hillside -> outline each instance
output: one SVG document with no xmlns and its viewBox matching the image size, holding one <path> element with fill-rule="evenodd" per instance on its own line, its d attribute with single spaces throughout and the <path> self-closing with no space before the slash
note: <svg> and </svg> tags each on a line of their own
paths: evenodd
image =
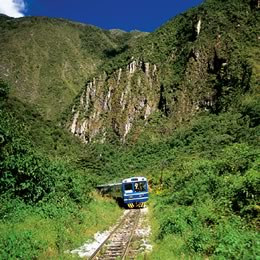
<svg viewBox="0 0 260 260">
<path fill-rule="evenodd" d="M 150 185 L 149 214 L 153 234 L 150 239 L 154 250 L 139 258 L 156 259 L 239 259 L 254 260 L 259 258 L 259 222 L 260 152 L 259 148 L 260 118 L 260 39 L 260 17 L 258 0 L 207 0 L 202 4 L 172 19 L 150 34 L 135 31 L 128 33 L 118 30 L 105 31 L 95 27 L 58 19 L 31 17 L 16 19 L 0 16 L 0 216 L 0 259 L 74 259 L 68 252 L 79 246 L 96 232 L 108 228 L 120 215 L 121 209 L 111 200 L 99 197 L 93 190 L 96 185 L 133 176 L 147 176 Z"/>
<path fill-rule="evenodd" d="M 44 17 L 28 17 L 16 19 L 11 19 L 5 16 L 1 16 L 0 31 L 1 36 L 0 43 L 0 77 L 11 85 L 10 95 L 31 104 L 47 119 L 53 120 L 58 118 L 71 103 L 80 90 L 85 84 L 87 78 L 96 71 L 97 67 L 105 60 L 122 48 L 126 48 L 132 37 L 139 37 L 143 33 L 130 33 L 122 32 L 118 34 L 100 29 L 96 27 L 72 22 L 60 19 L 52 19 Z"/>
<path fill-rule="evenodd" d="M 218 2 L 209 0 L 203 4 L 171 20 L 157 30 L 146 37 L 137 41 L 134 46 L 103 64 L 94 78 L 90 78 L 88 83 L 76 101 L 79 104 L 72 109 L 73 115 L 68 126 L 73 133 L 79 136 L 85 143 L 96 138 L 113 140 L 115 136 L 124 142 L 130 134 L 130 140 L 139 136 L 144 128 L 147 123 L 155 117 L 166 118 L 167 122 L 163 131 L 169 132 L 182 122 L 189 120 L 200 112 L 207 111 L 217 114 L 241 106 L 242 98 L 245 94 L 250 94 L 258 92 L 259 72 L 258 62 L 259 50 L 259 11 L 256 5 L 250 4 L 250 1 L 224 1 Z"/>
</svg>

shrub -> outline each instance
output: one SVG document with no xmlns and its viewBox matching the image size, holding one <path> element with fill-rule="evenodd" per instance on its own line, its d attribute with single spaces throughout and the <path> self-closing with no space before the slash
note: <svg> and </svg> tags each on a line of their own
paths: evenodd
<svg viewBox="0 0 260 260">
<path fill-rule="evenodd" d="M 234 217 L 230 218 L 227 222 L 223 222 L 217 227 L 216 232 L 218 243 L 214 252 L 214 256 L 218 259 L 245 259 L 252 260 L 257 258 L 259 251 L 259 246 L 258 242 L 259 240 L 259 236 L 256 232 L 247 230 L 239 218 L 234 216 Z"/>
<path fill-rule="evenodd" d="M 32 232 L 28 231 L 17 231 L 13 230 L 8 233 L 9 234 L 3 233 L 0 234 L 0 258 L 4 260 L 13 259 L 36 259 L 39 255 L 46 247 L 46 246 L 43 242 L 36 240 Z"/>
<path fill-rule="evenodd" d="M 5 100 L 9 93 L 9 87 L 0 77 L 0 101 Z"/>
</svg>

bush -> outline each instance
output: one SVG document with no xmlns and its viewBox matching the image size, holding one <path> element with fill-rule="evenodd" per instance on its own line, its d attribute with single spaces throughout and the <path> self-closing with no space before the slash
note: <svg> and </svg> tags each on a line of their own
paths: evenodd
<svg viewBox="0 0 260 260">
<path fill-rule="evenodd" d="M 259 251 L 259 236 L 256 232 L 247 230 L 241 221 L 238 217 L 234 217 L 225 222 L 221 222 L 218 226 L 216 230 L 216 234 L 218 243 L 214 252 L 214 256 L 218 259 L 241 259 L 250 260 L 257 259 Z"/>
<path fill-rule="evenodd" d="M 9 87 L 0 77 L 0 101 L 2 101 L 7 98 L 7 97 L 9 93 Z"/>
<path fill-rule="evenodd" d="M 179 207 L 178 208 L 168 211 L 170 210 L 160 210 L 161 214 L 160 225 L 160 227 L 158 235 L 158 239 L 162 239 L 166 236 L 172 234 L 177 234 L 181 235 L 182 234 L 189 229 L 189 226 L 185 218 L 189 217 L 189 210 L 188 212 L 185 208 Z"/>
<path fill-rule="evenodd" d="M 0 234 L 0 255 L 1 259 L 5 260 L 12 259 L 36 259 L 43 250 L 46 249 L 47 244 L 46 246 L 43 242 L 36 240 L 32 232 L 28 231 L 19 231 L 13 230 L 8 233 L 9 234 L 3 233 Z"/>
<path fill-rule="evenodd" d="M 260 184 L 259 171 L 259 148 L 253 140 L 258 138 L 256 127 L 252 127 L 246 117 L 236 114 L 225 113 L 218 115 L 205 115 L 194 120 L 177 131 L 168 142 L 170 146 L 165 146 L 166 156 L 174 151 L 175 156 L 164 169 L 164 190 L 156 202 L 155 218 L 158 219 L 159 228 L 157 237 L 160 243 L 172 235 L 181 241 L 183 254 L 192 255 L 197 259 L 210 256 L 214 259 L 256 259 L 257 255 L 259 237 L 254 229 L 259 221 L 259 195 L 258 188 Z M 162 175 L 157 169 L 157 180 Z"/>
</svg>

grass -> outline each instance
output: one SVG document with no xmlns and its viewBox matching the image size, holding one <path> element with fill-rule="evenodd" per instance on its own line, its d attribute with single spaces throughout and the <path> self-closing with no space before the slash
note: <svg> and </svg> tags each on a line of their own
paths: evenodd
<svg viewBox="0 0 260 260">
<path fill-rule="evenodd" d="M 151 252 L 145 254 L 145 259 L 150 260 L 167 259 L 171 260 L 180 259 L 203 259 L 201 258 L 193 258 L 189 254 L 185 254 L 183 250 L 184 242 L 183 238 L 180 237 L 175 235 L 168 235 L 166 236 L 161 240 L 158 239 L 158 235 L 160 227 L 160 224 L 158 220 L 159 218 L 156 212 L 155 211 L 155 207 L 158 202 L 156 198 L 156 194 L 155 192 L 150 195 L 150 196 L 148 217 L 150 222 L 152 233 L 150 238 L 153 248 Z M 144 259 L 141 256 L 140 259 Z"/>
<path fill-rule="evenodd" d="M 27 250 L 33 253 L 32 248 L 35 247 L 35 255 L 39 259 L 71 259 L 75 257 L 64 252 L 77 248 L 86 241 L 92 238 L 97 231 L 102 231 L 107 229 L 114 224 L 121 214 L 122 212 L 118 206 L 112 199 L 100 197 L 100 195 L 93 193 L 91 202 L 77 212 L 65 212 L 65 214 L 54 218 L 43 216 L 37 212 L 37 209 L 29 207 L 22 212 L 20 212 L 20 221 L 0 221 L 0 229 L 1 233 L 0 240 L 1 245 L 0 256 L 1 259 L 16 257 L 27 258 L 23 251 L 27 252 Z M 31 239 L 28 241 L 22 241 L 23 237 L 27 235 Z M 17 239 L 14 244 L 12 237 Z M 3 243 L 5 244 L 6 248 L 3 248 Z M 10 244 L 6 242 L 10 240 Z"/>
</svg>

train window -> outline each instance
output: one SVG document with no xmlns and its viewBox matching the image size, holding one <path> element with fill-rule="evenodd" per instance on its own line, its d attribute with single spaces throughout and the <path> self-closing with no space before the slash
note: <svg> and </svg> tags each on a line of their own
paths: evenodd
<svg viewBox="0 0 260 260">
<path fill-rule="evenodd" d="M 125 185 L 124 183 L 124 188 L 126 193 L 132 192 L 132 183 L 126 183 Z"/>
<path fill-rule="evenodd" d="M 136 182 L 134 185 L 135 189 L 135 192 L 139 192 L 146 191 L 146 182 Z"/>
</svg>

